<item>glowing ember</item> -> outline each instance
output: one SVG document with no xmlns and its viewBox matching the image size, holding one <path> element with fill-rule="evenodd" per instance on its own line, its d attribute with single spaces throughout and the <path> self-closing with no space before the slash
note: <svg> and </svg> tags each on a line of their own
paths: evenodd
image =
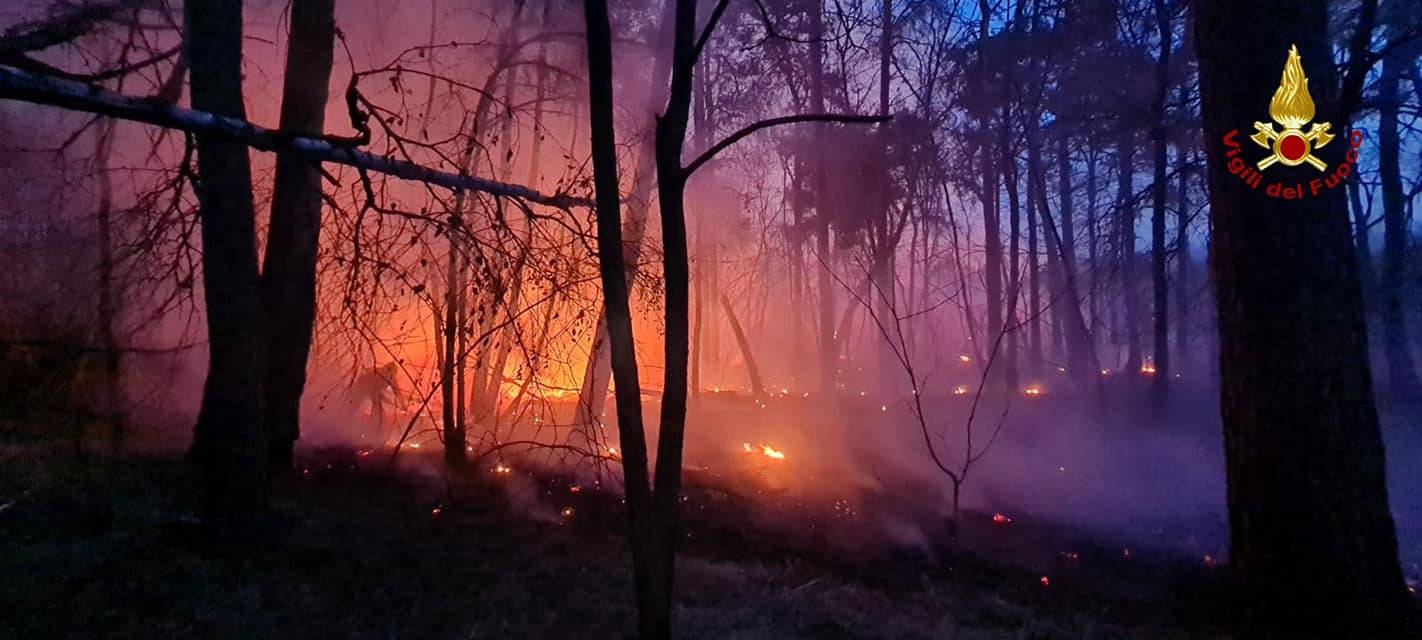
<svg viewBox="0 0 1422 640">
<path fill-rule="evenodd" d="M 1156 367 L 1153 362 L 1146 362 L 1141 365 L 1140 372 L 1144 375 L 1154 375 L 1157 371 Z"/>
<path fill-rule="evenodd" d="M 887 405 L 881 405 L 881 412 L 887 412 L 888 408 Z"/>
<path fill-rule="evenodd" d="M 966 355 L 960 355 L 957 359 L 964 364 L 967 364 L 971 362 L 970 356 Z"/>
<path fill-rule="evenodd" d="M 1110 369 L 1101 369 L 1100 374 L 1102 376 L 1110 376 L 1112 372 Z"/>
<path fill-rule="evenodd" d="M 1049 587 L 1050 581 L 1047 576 L 1042 576 L 1039 580 L 1040 584 L 1044 587 Z"/>
<path fill-rule="evenodd" d="M 953 390 L 953 395 L 965 395 L 969 393 L 969 388 L 964 385 L 957 385 Z"/>
<path fill-rule="evenodd" d="M 580 493 L 581 489 L 582 488 L 578 485 L 572 485 L 569 489 L 570 493 Z"/>
<path fill-rule="evenodd" d="M 1023 394 L 1029 397 L 1035 397 L 1043 395 L 1043 390 L 1041 386 L 1037 385 L 1031 385 L 1023 389 Z"/>
<path fill-rule="evenodd" d="M 993 523 L 998 526 L 1005 527 L 1011 525 L 1013 519 L 1000 513 L 995 513 L 992 518 Z"/>
<path fill-rule="evenodd" d="M 498 463 L 493 467 L 492 471 L 497 475 L 507 475 L 511 473 L 512 469 L 506 465 L 502 463 Z"/>
<path fill-rule="evenodd" d="M 1074 564 L 1079 562 L 1079 554 L 1076 552 L 1069 551 L 1067 552 L 1061 552 L 1061 559 L 1068 563 Z"/>
<path fill-rule="evenodd" d="M 1216 559 L 1211 555 L 1203 555 L 1203 562 L 1204 566 L 1209 567 L 1213 567 L 1216 563 Z"/>
<path fill-rule="evenodd" d="M 570 507 L 565 507 L 561 512 L 562 517 L 567 518 L 571 518 L 574 513 L 573 509 Z"/>
<path fill-rule="evenodd" d="M 412 449 L 418 449 L 422 446 L 421 445 L 420 443 L 412 443 L 408 446 Z"/>
<path fill-rule="evenodd" d="M 1130 559 L 1131 557 L 1131 552 L 1129 548 L 1123 548 L 1123 550 L 1122 554 L 1124 559 Z"/>
<path fill-rule="evenodd" d="M 442 508 L 438 507 L 434 507 L 431 511 L 432 517 L 438 517 L 442 512 Z"/>
<path fill-rule="evenodd" d="M 745 453 L 753 453 L 753 448 L 749 442 L 744 442 L 742 446 Z"/>
</svg>

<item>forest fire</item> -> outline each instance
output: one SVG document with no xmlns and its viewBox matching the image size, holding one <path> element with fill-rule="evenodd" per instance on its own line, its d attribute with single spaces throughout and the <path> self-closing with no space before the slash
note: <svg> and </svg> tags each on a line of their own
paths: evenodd
<svg viewBox="0 0 1422 640">
<path fill-rule="evenodd" d="M 767 444 L 762 443 L 754 447 L 748 442 L 742 444 L 742 452 L 755 454 L 757 453 L 767 458 L 782 461 L 786 459 L 785 453 Z"/>
<path fill-rule="evenodd" d="M 0 387 L 0 548 L 6 630 L 17 637 L 152 637 L 154 628 L 220 636 L 441 638 L 480 629 L 515 638 L 987 637 L 1402 637 L 1422 555 L 1422 416 L 1419 223 L 1410 211 L 1421 191 L 1422 21 L 1407 3 L 1178 0 L 1091 2 L 729 1 L 22 0 L 0 8 Z M 1269 177 L 1258 191 L 1225 175 Z"/>
</svg>

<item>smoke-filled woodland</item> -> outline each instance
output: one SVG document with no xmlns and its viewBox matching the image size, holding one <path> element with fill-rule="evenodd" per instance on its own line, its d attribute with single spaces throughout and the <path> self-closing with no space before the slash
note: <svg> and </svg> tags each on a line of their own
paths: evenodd
<svg viewBox="0 0 1422 640">
<path fill-rule="evenodd" d="M 9 0 L 0 9 L 0 637 L 28 638 L 752 638 L 1001 639 L 1422 637 L 1422 380 L 1422 254 L 1414 206 L 1422 199 L 1422 5 L 1405 0 Z"/>
</svg>

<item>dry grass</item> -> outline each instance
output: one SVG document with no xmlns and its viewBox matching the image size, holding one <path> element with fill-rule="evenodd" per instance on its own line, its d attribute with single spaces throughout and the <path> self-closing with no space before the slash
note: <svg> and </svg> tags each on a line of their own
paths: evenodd
<svg viewBox="0 0 1422 640">
<path fill-rule="evenodd" d="M 194 476 L 173 454 L 76 464 L 62 447 L 9 446 L 0 483 L 0 559 L 0 636 L 16 638 L 629 638 L 633 613 L 625 550 L 618 534 L 622 516 L 616 496 L 586 490 L 572 497 L 558 478 L 526 478 L 526 485 L 574 508 L 572 518 L 531 517 L 527 508 L 514 512 L 498 486 L 480 482 L 458 488 L 455 502 L 444 483 L 413 475 L 386 477 L 345 451 L 305 460 L 309 471 L 275 483 L 271 543 L 254 549 L 213 549 L 201 542 L 192 519 Z M 1218 637 L 1180 601 L 1182 593 L 1208 593 L 1193 571 L 1164 566 L 1104 567 L 1098 572 L 1065 568 L 1047 589 L 1026 569 L 950 550 L 932 555 L 862 547 L 853 554 L 753 528 L 742 515 L 754 506 L 722 502 L 719 509 L 693 511 L 678 578 L 678 624 L 683 638 L 880 638 L 884 639 L 1153 638 Z"/>
</svg>

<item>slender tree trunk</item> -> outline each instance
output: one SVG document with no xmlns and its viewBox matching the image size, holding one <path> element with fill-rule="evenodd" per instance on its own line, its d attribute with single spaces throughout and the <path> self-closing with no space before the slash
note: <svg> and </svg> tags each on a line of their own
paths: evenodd
<svg viewBox="0 0 1422 640">
<path fill-rule="evenodd" d="M 634 171 L 632 192 L 628 196 L 627 229 L 618 235 L 623 238 L 628 281 L 634 278 L 641 255 L 655 173 L 655 145 L 653 135 L 643 135 L 637 145 L 637 163 Z M 605 316 L 599 318 L 580 390 L 575 425 L 591 425 L 603 414 L 609 382 L 614 379 L 611 375 L 610 344 L 607 321 Z M 655 110 L 661 106 L 655 103 L 665 95 L 663 91 L 672 64 L 668 53 L 672 40 L 672 30 L 675 7 L 673 0 L 665 0 L 656 45 L 653 49 L 652 72 L 643 108 L 639 113 L 645 115 L 649 124 L 655 120 Z"/>
<path fill-rule="evenodd" d="M 463 232 L 463 225 L 451 224 L 451 228 L 447 230 L 448 250 L 446 281 L 447 285 L 443 332 L 443 342 L 444 350 L 440 381 L 441 389 L 443 434 L 445 445 L 444 454 L 446 465 L 453 469 L 461 466 L 464 436 L 459 415 L 461 411 L 460 391 L 456 388 L 457 368 L 462 366 L 462 340 L 457 336 L 460 330 L 461 306 L 459 268 L 460 264 L 458 234 Z M 458 217 L 452 216 L 450 221 L 457 221 Z"/>
<path fill-rule="evenodd" d="M 1045 183 L 1042 173 L 1040 146 L 1040 138 L 1037 131 L 1029 130 L 1027 135 L 1028 145 L 1028 183 L 1025 190 L 1027 197 L 1026 207 L 1027 219 L 1027 260 L 1026 269 L 1027 285 L 1028 349 L 1027 365 L 1029 376 L 1036 378 L 1043 373 L 1043 350 L 1041 320 L 1042 306 L 1040 294 L 1040 276 L 1038 244 L 1038 198 L 1033 195 L 1046 196 L 1037 189 Z M 1037 115 L 1029 110 L 1027 122 L 1029 126 L 1037 120 Z"/>
<path fill-rule="evenodd" d="M 1012 123 L 1010 106 L 1003 105 L 999 133 L 999 147 L 1001 171 L 1009 205 L 1008 274 L 1007 308 L 1005 319 L 1008 328 L 1005 350 L 996 356 L 1004 362 L 1005 380 L 1009 394 L 1020 386 L 1018 366 L 1019 359 L 1018 305 L 1022 289 L 1022 277 L 1020 249 L 1021 221 L 1018 172 L 1016 155 L 1010 142 Z"/>
<path fill-rule="evenodd" d="M 1127 352 L 1126 371 L 1133 374 L 1141 368 L 1142 360 L 1139 324 L 1139 306 L 1137 296 L 1135 272 L 1136 255 L 1135 240 L 1136 207 L 1134 200 L 1134 137 L 1128 132 L 1124 132 L 1117 146 L 1117 234 L 1118 240 L 1119 278 L 1122 296 L 1122 322 L 1127 342 Z"/>
<path fill-rule="evenodd" d="M 665 300 L 665 368 L 652 503 L 658 535 L 655 566 L 657 615 L 653 618 L 643 617 L 643 638 L 669 638 L 675 554 L 680 534 L 680 504 L 682 461 L 686 415 L 689 332 L 689 260 L 684 205 L 686 175 L 682 169 L 681 158 L 687 128 L 692 91 L 696 10 L 696 0 L 677 0 L 671 83 L 668 103 L 656 126 L 656 161 L 662 229 L 663 269 L 666 281 Z"/>
<path fill-rule="evenodd" d="M 1250 187 L 1229 172 L 1230 153 L 1238 149 L 1251 164 L 1262 155 L 1239 131 L 1261 119 L 1291 45 L 1297 44 L 1317 111 L 1314 122 L 1330 122 L 1341 129 L 1337 142 L 1312 152 L 1332 169 L 1345 159 L 1349 116 L 1339 99 L 1328 32 L 1328 5 L 1322 0 L 1263 0 L 1246 4 L 1225 0 L 1201 0 L 1194 3 L 1213 234 L 1210 258 L 1219 319 L 1221 401 L 1225 440 L 1232 564 L 1243 576 L 1258 625 L 1280 637 L 1397 637 L 1405 599 L 1392 518 L 1388 505 L 1383 444 L 1373 400 L 1363 309 L 1343 190 L 1333 189 L 1302 200 L 1278 200 Z M 1264 179 L 1289 181 L 1316 176 L 1314 169 L 1301 166 L 1271 168 Z M 1299 393 L 1300 388 L 1327 390 L 1323 393 Z"/>
<path fill-rule="evenodd" d="M 1152 187 L 1152 280 L 1153 302 L 1153 356 L 1156 372 L 1152 380 L 1153 397 L 1157 405 L 1163 405 L 1171 372 L 1170 364 L 1169 323 L 1170 314 L 1168 288 L 1166 242 L 1166 210 L 1168 149 L 1166 101 L 1169 94 L 1169 74 L 1173 35 L 1171 15 L 1173 9 L 1166 0 L 1154 0 L 1160 46 L 1155 72 L 1156 87 L 1152 110 L 1152 137 L 1154 173 Z"/>
<path fill-rule="evenodd" d="M 819 296 L 818 314 L 819 322 L 819 391 L 824 394 L 835 394 L 838 382 L 838 363 L 834 326 L 835 291 L 829 270 L 833 264 L 830 240 L 832 209 L 828 194 L 829 189 L 827 166 L 823 154 L 826 142 L 826 124 L 816 122 L 814 126 L 814 139 L 817 149 L 812 160 L 812 185 L 816 207 L 816 220 L 817 288 Z M 826 104 L 824 71 L 825 57 L 823 11 L 822 0 L 813 0 L 809 18 L 810 58 L 808 65 L 810 74 L 810 109 L 816 113 L 824 113 Z"/>
<path fill-rule="evenodd" d="M 1182 148 L 1178 154 L 1177 221 L 1175 244 L 1176 255 L 1175 312 L 1175 328 L 1177 360 L 1172 364 L 1178 370 L 1188 369 L 1196 361 L 1192 360 L 1190 348 L 1190 285 L 1191 255 L 1188 231 L 1190 219 L 1189 165 L 1190 161 L 1188 153 Z"/>
<path fill-rule="evenodd" d="M 1365 302 L 1372 302 L 1375 298 L 1378 284 L 1373 263 L 1373 252 L 1371 248 L 1369 209 L 1362 200 L 1362 190 L 1358 180 L 1349 180 L 1347 184 L 1348 194 L 1351 205 L 1354 229 L 1353 231 L 1357 250 L 1361 285 L 1364 294 Z"/>
<path fill-rule="evenodd" d="M 876 292 L 871 298 L 878 309 L 877 314 L 887 322 L 896 312 L 897 283 L 895 259 L 898 238 L 892 227 L 892 196 L 890 150 L 890 126 L 885 123 L 879 125 L 877 132 L 879 166 L 876 177 L 878 201 L 875 206 L 876 225 L 871 225 L 878 237 L 873 246 L 875 255 L 872 269 Z M 892 2 L 885 1 L 880 6 L 879 78 L 878 115 L 888 117 L 890 109 L 889 105 L 894 33 L 892 15 Z M 892 345 L 886 339 L 875 339 L 878 375 L 874 391 L 881 395 L 891 395 L 898 386 L 896 379 L 903 374 Z"/>
<path fill-rule="evenodd" d="M 118 321 L 118 293 L 115 281 L 115 246 L 112 215 L 113 189 L 110 164 L 113 146 L 114 120 L 104 120 L 97 127 L 98 136 L 94 161 L 97 167 L 97 178 L 99 185 L 99 200 L 97 213 L 99 254 L 97 318 L 99 338 L 103 359 L 103 396 L 102 411 L 110 427 L 111 451 L 116 454 L 121 450 L 124 433 L 124 410 L 121 389 L 121 353 L 115 333 Z"/>
<path fill-rule="evenodd" d="M 1091 349 L 1096 349 L 1096 340 L 1094 336 L 1098 335 L 1101 322 L 1104 290 L 1100 259 L 1100 218 L 1098 209 L 1097 174 L 1098 149 L 1095 140 L 1088 141 L 1088 148 L 1085 154 L 1087 172 L 1085 190 L 1087 198 L 1088 266 L 1091 282 L 1089 306 L 1093 339 Z"/>
<path fill-rule="evenodd" d="M 1066 325 L 1065 332 L 1068 367 L 1073 377 L 1082 382 L 1087 382 L 1097 376 L 1097 372 L 1084 370 L 1087 364 L 1087 351 L 1092 348 L 1086 323 L 1082 316 L 1082 301 L 1080 295 L 1081 278 L 1076 268 L 1074 187 L 1072 183 L 1069 139 L 1064 135 L 1058 139 L 1057 162 L 1060 202 L 1059 206 L 1060 232 L 1059 238 L 1048 229 L 1048 236 L 1056 239 L 1060 267 L 1062 273 L 1065 298 L 1057 303 L 1063 307 L 1061 316 Z M 1050 212 L 1044 215 L 1050 225 Z"/>
<path fill-rule="evenodd" d="M 209 346 L 209 368 L 195 434 L 192 456 L 201 465 L 204 483 L 203 514 L 205 524 L 214 535 L 236 535 L 264 509 L 266 438 L 263 405 L 265 334 L 261 308 L 251 176 L 247 147 L 239 141 L 214 135 L 197 136 L 199 216 L 203 249 L 202 263 Z M 241 84 L 242 8 L 240 0 L 213 0 L 184 4 L 186 56 L 191 68 L 191 102 L 194 109 L 245 120 Z"/>
<path fill-rule="evenodd" d="M 1417 45 L 1411 42 L 1399 42 L 1408 35 L 1394 35 L 1389 38 L 1399 49 L 1383 59 L 1377 88 L 1379 107 L 1378 160 L 1382 199 L 1384 235 L 1380 286 L 1382 341 L 1389 390 L 1396 394 L 1411 394 L 1421 391 L 1411 349 L 1403 297 L 1408 242 L 1409 238 L 1407 205 L 1400 172 L 1401 142 L 1399 123 L 1401 100 L 1399 85 L 1402 74 L 1416 59 Z M 1390 26 L 1389 32 L 1401 30 Z"/>
<path fill-rule="evenodd" d="M 745 364 L 753 396 L 760 397 L 765 395 L 764 385 L 749 341 L 743 330 L 741 325 L 728 298 L 722 292 L 719 296 L 720 304 L 726 315 Z"/>
<path fill-rule="evenodd" d="M 628 530 L 641 634 L 643 640 L 658 640 L 670 637 L 670 594 L 660 588 L 665 579 L 659 574 L 658 531 L 654 518 L 635 349 L 633 339 L 627 270 L 624 259 L 613 107 L 611 36 L 605 0 L 584 0 L 589 74 L 589 113 L 597 213 L 598 254 L 612 373 L 616 380 L 615 393 L 629 523 Z"/>
<path fill-rule="evenodd" d="M 321 219 L 321 177 L 319 164 L 290 152 L 278 153 L 269 234 L 260 282 L 267 332 L 267 374 L 265 396 L 269 436 L 268 449 L 269 463 L 275 468 L 290 468 L 295 441 L 299 438 L 300 407 L 315 317 L 316 295 L 316 262 Z M 322 134 L 333 55 L 334 27 L 334 0 L 293 0 L 291 12 L 291 27 L 284 80 L 280 122 L 281 131 L 315 136 Z"/>
</svg>

